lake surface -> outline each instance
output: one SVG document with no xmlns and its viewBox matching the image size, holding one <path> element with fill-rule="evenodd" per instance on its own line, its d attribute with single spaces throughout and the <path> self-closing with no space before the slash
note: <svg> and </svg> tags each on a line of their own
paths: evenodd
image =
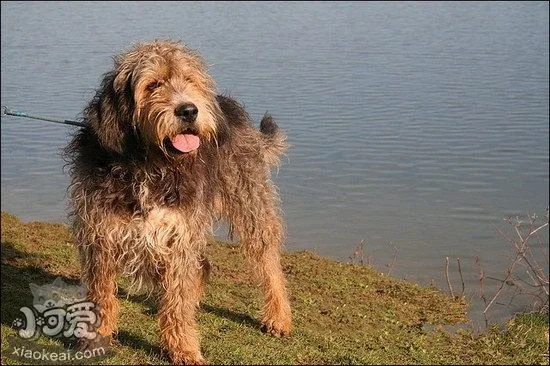
<svg viewBox="0 0 550 366">
<path fill-rule="evenodd" d="M 475 256 L 479 257 L 485 273 L 502 279 L 512 254 L 511 246 L 496 230 L 506 228 L 503 217 L 536 213 L 545 217 L 549 201 L 549 12 L 548 2 L 390 3 L 159 3 L 1 2 L 1 104 L 38 115 L 70 119 L 77 117 L 99 84 L 101 74 L 111 69 L 111 57 L 136 41 L 163 38 L 182 39 L 206 58 L 220 90 L 243 102 L 257 121 L 267 109 L 289 136 L 292 147 L 277 176 L 288 228 L 287 250 L 308 249 L 339 260 L 348 260 L 361 239 L 366 242 L 365 255 L 377 269 L 424 284 L 434 283 L 445 290 L 444 267 L 446 255 L 451 259 L 451 275 L 455 290 L 460 288 L 455 259 L 461 257 L 467 296 L 473 300 L 472 315 L 477 320 L 483 308 L 477 294 L 479 289 Z M 58 152 L 67 142 L 71 127 L 12 117 L 1 117 L 1 208 L 28 220 L 66 221 L 66 178 Z M 497 321 L 526 304 L 520 299 L 511 306 L 495 305 L 490 314 Z M 541 238 L 548 254 L 548 229 Z M 488 293 L 499 283 L 486 283 Z"/>
</svg>

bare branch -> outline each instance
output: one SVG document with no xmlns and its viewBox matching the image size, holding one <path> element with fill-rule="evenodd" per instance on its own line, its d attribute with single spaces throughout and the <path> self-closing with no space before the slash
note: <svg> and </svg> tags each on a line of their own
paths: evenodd
<svg viewBox="0 0 550 366">
<path fill-rule="evenodd" d="M 461 297 L 464 296 L 465 290 L 465 286 L 462 272 L 461 267 L 460 258 L 457 258 L 458 268 L 459 273 L 461 281 L 462 286 Z"/>
<path fill-rule="evenodd" d="M 451 283 L 449 277 L 449 257 L 446 257 L 446 260 L 445 273 L 448 285 L 451 295 L 451 296 L 453 299 L 455 298 Z"/>
<path fill-rule="evenodd" d="M 394 244 L 393 247 L 394 253 L 393 258 L 391 264 L 389 267 L 388 272 L 387 271 L 388 276 L 390 275 L 393 268 L 396 262 L 397 256 L 399 250 L 398 249 Z"/>
</svg>

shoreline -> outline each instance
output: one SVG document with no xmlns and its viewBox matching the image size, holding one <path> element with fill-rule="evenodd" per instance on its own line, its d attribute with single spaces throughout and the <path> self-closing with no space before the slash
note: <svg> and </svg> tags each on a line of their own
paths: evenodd
<svg viewBox="0 0 550 366">
<path fill-rule="evenodd" d="M 294 322 L 293 333 L 289 339 L 278 339 L 264 335 L 259 330 L 259 309 L 261 305 L 261 293 L 254 282 L 237 245 L 212 241 L 206 249 L 213 270 L 198 317 L 204 353 L 210 363 L 331 364 L 443 363 L 448 364 L 510 364 L 521 363 L 548 364 L 548 314 L 522 314 L 509 321 L 505 330 L 495 326 L 480 335 L 464 329 L 451 333 L 444 327 L 467 323 L 467 303 L 464 298 L 452 299 L 440 290 L 387 276 L 370 267 L 334 261 L 306 251 L 283 252 L 282 263 L 290 291 Z M 78 259 L 65 224 L 37 222 L 23 222 L 14 216 L 2 211 L 2 365 L 15 362 L 8 357 L 10 348 L 6 336 L 16 334 L 10 323 L 18 316 L 20 307 L 34 304 L 29 283 L 43 284 L 50 283 L 57 277 L 75 285 L 78 281 Z M 158 348 L 158 327 L 155 315 L 155 302 L 144 294 L 128 295 L 125 280 L 120 280 L 121 315 L 118 340 L 109 363 L 141 364 L 167 363 Z M 36 344 L 50 341 L 41 336 Z"/>
</svg>

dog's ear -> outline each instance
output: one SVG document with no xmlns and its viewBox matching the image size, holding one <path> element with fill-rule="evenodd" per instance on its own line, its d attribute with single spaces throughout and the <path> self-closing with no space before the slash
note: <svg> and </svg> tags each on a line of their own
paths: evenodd
<svg viewBox="0 0 550 366">
<path fill-rule="evenodd" d="M 85 111 L 85 117 L 90 123 L 102 146 L 107 150 L 121 154 L 123 153 L 126 136 L 132 129 L 132 123 L 134 107 L 134 103 L 131 80 L 131 71 L 125 68 L 118 69 L 105 74 L 100 87 L 95 96 Z"/>
<path fill-rule="evenodd" d="M 126 62 L 123 60 L 116 60 L 115 62 L 117 66 L 116 67 L 114 78 L 112 82 L 113 89 L 117 92 L 131 91 L 131 84 L 132 80 L 133 66 L 130 62 Z"/>
</svg>

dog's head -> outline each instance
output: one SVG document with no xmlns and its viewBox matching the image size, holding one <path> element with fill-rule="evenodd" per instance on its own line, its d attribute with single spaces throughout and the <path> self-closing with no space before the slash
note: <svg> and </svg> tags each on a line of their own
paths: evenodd
<svg viewBox="0 0 550 366">
<path fill-rule="evenodd" d="M 216 139 L 217 122 L 220 112 L 216 97 L 215 84 L 207 72 L 206 65 L 200 56 L 180 43 L 171 41 L 155 41 L 136 45 L 133 49 L 115 57 L 113 70 L 105 74 L 102 84 L 90 106 L 84 112 L 104 148 L 123 154 L 129 144 L 137 144 L 146 151 L 159 150 L 166 156 L 176 158 L 194 155 L 202 143 L 209 142 Z"/>
</svg>

